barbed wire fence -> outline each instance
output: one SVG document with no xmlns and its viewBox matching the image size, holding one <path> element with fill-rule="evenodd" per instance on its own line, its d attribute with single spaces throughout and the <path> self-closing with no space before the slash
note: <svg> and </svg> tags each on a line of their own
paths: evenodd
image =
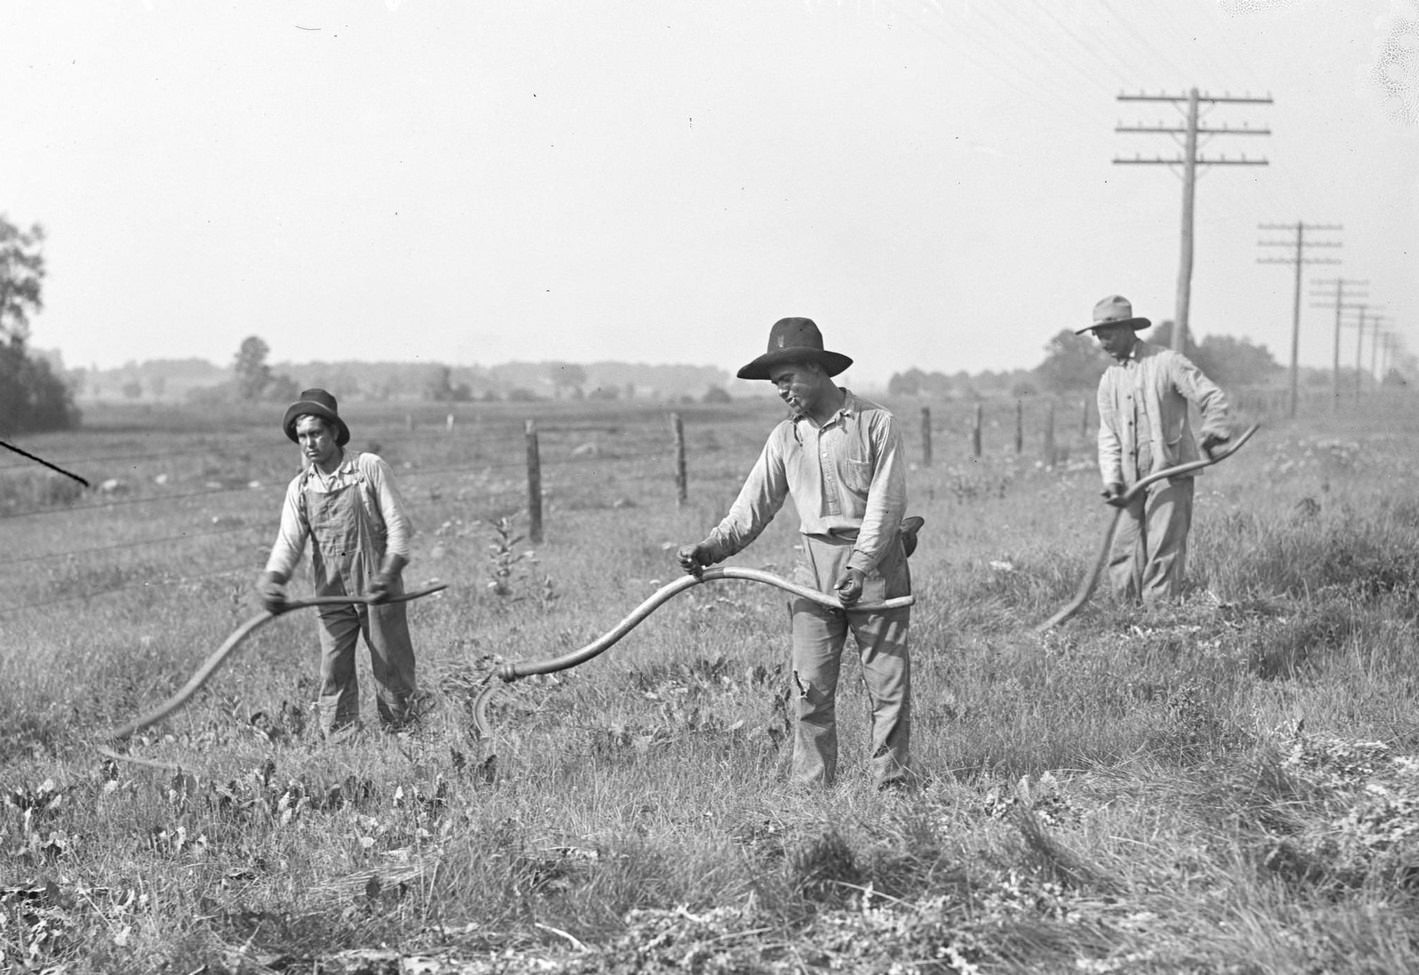
<svg viewBox="0 0 1419 975">
<path fill-rule="evenodd" d="M 167 491 L 158 467 L 193 468 L 214 454 L 210 444 L 159 451 L 130 451 L 61 457 L 63 465 L 81 471 L 118 471 L 134 482 L 145 471 L 142 489 L 117 477 L 98 479 L 100 488 L 66 502 L 16 509 L 6 494 L 4 478 L 24 470 L 22 463 L 0 462 L 0 533 L 33 520 L 63 522 L 83 533 L 83 519 L 101 519 L 107 511 L 154 506 L 156 514 L 133 521 L 163 530 L 122 540 L 43 551 L 12 549 L 3 568 L 23 573 L 32 590 L 46 569 L 121 553 L 160 552 L 152 562 L 175 566 L 148 579 L 31 598 L 0 600 L 0 618 L 100 597 L 260 571 L 250 552 L 267 547 L 275 537 L 280 502 L 294 471 L 277 460 L 258 462 L 252 458 L 281 458 L 268 433 L 226 441 L 219 453 L 232 469 L 196 490 Z M 632 421 L 597 418 L 570 422 L 527 419 L 496 424 L 466 423 L 427 424 L 413 432 L 411 424 L 376 426 L 364 441 L 393 463 L 400 488 L 414 506 L 427 508 L 450 496 L 469 507 L 465 521 L 494 520 L 516 511 L 528 519 L 530 541 L 542 543 L 546 485 L 565 479 L 579 486 L 631 476 L 641 492 L 679 506 L 688 501 L 691 455 L 712 460 L 728 451 L 713 418 L 688 437 L 683 415 L 648 412 Z M 1097 418 L 1091 394 L 1072 399 L 1052 397 L 919 406 L 917 418 L 897 410 L 904 439 L 927 478 L 933 465 L 976 462 L 985 455 L 1023 459 L 1048 468 L 1068 457 L 1071 444 L 1087 459 Z M 172 523 L 185 508 L 234 497 L 248 507 L 258 499 L 272 514 L 260 521 L 223 526 L 221 515 L 212 517 L 213 526 L 173 532 Z M 246 553 L 241 560 L 183 573 L 183 547 L 196 543 Z M 724 462 L 724 474 L 739 478 L 747 471 L 773 419 L 768 416 L 747 434 L 742 456 Z M 1280 408 L 1285 404 L 1254 396 L 1239 399 L 1242 408 L 1256 414 Z M 60 531 L 43 531 L 50 544 Z"/>
</svg>

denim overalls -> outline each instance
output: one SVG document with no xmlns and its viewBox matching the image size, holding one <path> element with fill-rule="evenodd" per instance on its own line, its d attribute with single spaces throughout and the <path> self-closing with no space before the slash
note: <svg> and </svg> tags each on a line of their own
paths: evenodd
<svg viewBox="0 0 1419 975">
<path fill-rule="evenodd" d="M 378 712 L 382 723 L 397 728 L 407 720 L 410 701 L 416 687 L 414 654 L 407 624 L 405 603 L 373 605 L 353 604 L 321 607 L 319 614 L 321 650 L 319 709 L 322 731 L 328 735 L 358 721 L 359 699 L 355 648 L 362 632 L 370 652 L 371 671 L 375 681 Z M 312 547 L 312 565 L 316 595 L 364 594 L 377 574 L 385 554 L 386 532 L 373 489 L 350 455 L 355 477 L 329 493 L 311 489 L 319 474 L 309 469 L 301 493 Z M 403 593 L 402 579 L 396 579 L 390 590 L 391 596 Z"/>
</svg>

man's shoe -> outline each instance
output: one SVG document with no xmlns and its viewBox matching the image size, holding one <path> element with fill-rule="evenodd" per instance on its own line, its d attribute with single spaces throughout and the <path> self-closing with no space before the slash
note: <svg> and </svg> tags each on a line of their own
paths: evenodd
<svg viewBox="0 0 1419 975">
<path fill-rule="evenodd" d="M 917 536 L 924 523 L 924 518 L 917 516 L 909 516 L 902 521 L 899 527 L 899 533 L 906 556 L 911 557 L 917 546 Z"/>
</svg>

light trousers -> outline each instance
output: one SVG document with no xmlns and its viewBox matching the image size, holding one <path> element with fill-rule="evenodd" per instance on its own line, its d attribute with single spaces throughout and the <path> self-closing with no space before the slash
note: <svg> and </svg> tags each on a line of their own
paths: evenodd
<svg viewBox="0 0 1419 975">
<path fill-rule="evenodd" d="M 910 664 L 908 651 L 909 607 L 875 613 L 828 609 L 812 601 L 796 596 L 789 604 L 792 621 L 792 713 L 796 716 L 790 777 L 798 785 L 831 785 L 836 778 L 838 759 L 836 700 L 845 640 L 850 630 L 857 646 L 862 676 L 871 707 L 871 774 L 879 787 L 904 781 L 908 777 L 911 724 Z M 797 582 L 831 595 L 852 551 L 852 541 L 821 536 L 803 536 L 804 557 L 794 571 Z M 905 554 L 899 544 L 866 579 L 861 602 L 868 603 L 911 593 Z"/>
<path fill-rule="evenodd" d="M 1122 599 L 1149 604 L 1181 596 L 1186 566 L 1187 540 L 1192 518 L 1194 491 L 1193 477 L 1164 479 L 1150 486 L 1121 511 L 1107 566 L 1113 592 Z"/>
</svg>

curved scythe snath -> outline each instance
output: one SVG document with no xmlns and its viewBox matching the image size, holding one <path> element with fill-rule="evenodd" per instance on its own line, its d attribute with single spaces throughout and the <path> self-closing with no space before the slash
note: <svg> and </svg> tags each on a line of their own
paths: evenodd
<svg viewBox="0 0 1419 975">
<path fill-rule="evenodd" d="M 264 611 L 243 623 L 204 662 L 182 688 L 156 708 L 133 720 L 111 730 L 106 737 L 107 741 L 121 742 L 141 730 L 159 722 L 184 706 L 202 686 L 206 684 L 251 634 L 271 620 L 290 611 L 326 605 L 375 604 L 371 596 L 340 595 L 313 597 L 289 601 L 281 614 Z M 390 597 L 384 602 L 393 603 L 413 600 L 447 589 L 447 584 L 439 584 L 423 589 Z M 100 748 L 107 756 L 128 760 L 127 756 L 120 755 L 105 748 Z"/>
<path fill-rule="evenodd" d="M 906 607 L 915 603 L 912 595 L 891 598 L 877 603 L 855 604 L 847 608 L 837 599 L 761 570 L 736 567 L 707 568 L 694 575 L 685 575 L 659 589 L 608 632 L 580 649 L 559 657 L 536 661 L 507 663 L 488 676 L 474 703 L 473 724 L 479 737 L 486 740 L 492 736 L 487 711 L 491 697 L 499 686 L 490 680 L 495 675 L 506 684 L 531 675 L 552 673 L 580 665 L 610 648 L 658 608 L 677 594 L 705 582 L 735 579 L 763 583 L 815 602 L 827 608 L 850 612 L 874 612 Z"/>
<path fill-rule="evenodd" d="M 1106 530 L 1099 554 L 1089 572 L 1081 582 L 1074 598 L 1051 617 L 1036 627 L 1036 631 L 1042 633 L 1068 620 L 1089 600 L 1111 551 L 1112 544 L 1123 509 L 1147 487 L 1163 479 L 1184 475 L 1215 464 L 1237 452 L 1259 429 L 1260 424 L 1254 424 L 1224 450 L 1203 458 L 1156 472 L 1139 480 L 1122 495 Z"/>
</svg>

